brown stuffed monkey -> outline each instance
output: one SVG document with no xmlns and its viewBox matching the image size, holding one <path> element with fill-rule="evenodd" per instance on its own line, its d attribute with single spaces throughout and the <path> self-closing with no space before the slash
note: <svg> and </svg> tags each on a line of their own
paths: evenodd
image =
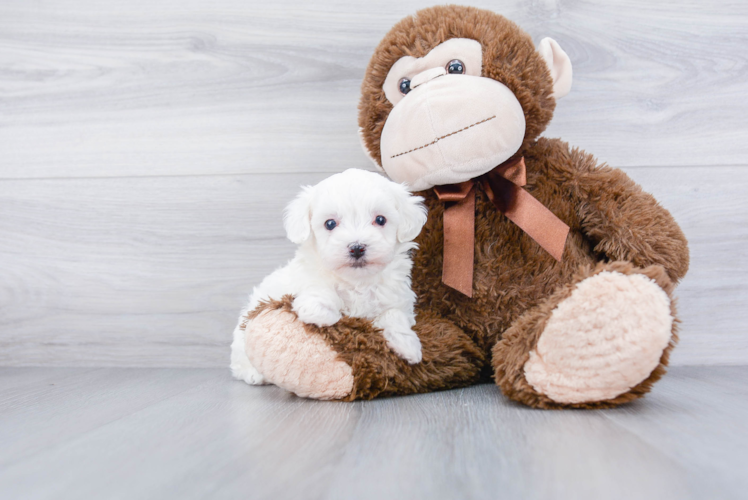
<svg viewBox="0 0 748 500">
<path fill-rule="evenodd" d="M 556 100 L 570 91 L 572 63 L 557 43 L 546 37 L 536 49 L 529 35 L 499 14 L 470 7 L 445 6 L 425 9 L 395 25 L 378 46 L 368 66 L 362 87 L 359 121 L 362 143 L 369 156 L 394 181 L 405 182 L 427 200 L 428 221 L 417 240 L 412 279 L 418 297 L 416 330 L 422 342 L 423 362 L 411 366 L 389 350 L 380 332 L 364 319 L 345 318 L 329 328 L 302 324 L 291 311 L 289 300 L 271 302 L 252 312 L 245 332 L 249 360 L 269 381 L 306 398 L 350 400 L 426 392 L 494 381 L 506 396 L 536 408 L 609 407 L 643 396 L 661 376 L 677 337 L 673 289 L 689 268 L 687 240 L 671 215 L 620 170 L 599 165 L 593 157 L 556 139 L 538 138 L 551 120 Z"/>
</svg>

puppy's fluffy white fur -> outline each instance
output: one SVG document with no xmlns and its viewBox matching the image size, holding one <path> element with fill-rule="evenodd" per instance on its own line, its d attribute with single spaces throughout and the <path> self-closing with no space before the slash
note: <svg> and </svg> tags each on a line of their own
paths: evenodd
<svg viewBox="0 0 748 500">
<path fill-rule="evenodd" d="M 288 264 L 269 275 L 255 288 L 239 319 L 231 348 L 231 369 L 234 377 L 253 385 L 265 383 L 264 378 L 251 364 L 245 352 L 244 330 L 240 327 L 247 312 L 255 309 L 261 300 L 278 299 L 287 294 L 294 295 L 293 309 L 302 322 L 328 327 L 340 320 L 342 314 L 372 320 L 374 325 L 383 330 L 385 339 L 392 350 L 411 364 L 420 362 L 422 357 L 420 340 L 411 328 L 415 323 L 414 305 L 416 297 L 410 286 L 411 259 L 409 253 L 416 245 L 413 240 L 426 222 L 426 210 L 420 197 L 412 196 L 404 185 L 395 183 L 375 173 L 356 169 L 351 169 L 326 179 L 312 187 L 306 186 L 286 208 L 284 223 L 288 238 L 299 246 L 295 256 Z"/>
</svg>

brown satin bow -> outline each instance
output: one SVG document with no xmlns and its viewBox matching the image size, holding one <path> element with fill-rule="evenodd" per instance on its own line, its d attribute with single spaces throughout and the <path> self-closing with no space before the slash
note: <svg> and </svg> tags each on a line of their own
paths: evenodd
<svg viewBox="0 0 748 500">
<path fill-rule="evenodd" d="M 524 231 L 557 260 L 561 259 L 569 227 L 540 202 L 522 188 L 526 183 L 526 169 L 523 157 L 508 160 L 487 173 L 463 183 L 433 187 L 439 199 L 446 204 L 443 218 L 444 228 L 444 253 L 442 282 L 472 298 L 474 248 L 475 210 L 476 185 L 480 184 L 497 209 Z"/>
</svg>

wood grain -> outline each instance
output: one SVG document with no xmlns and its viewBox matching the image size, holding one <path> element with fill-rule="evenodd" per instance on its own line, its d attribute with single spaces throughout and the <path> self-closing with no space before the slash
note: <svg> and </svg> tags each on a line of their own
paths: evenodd
<svg viewBox="0 0 748 500">
<path fill-rule="evenodd" d="M 252 285 L 291 256 L 294 249 L 283 237 L 279 214 L 300 186 L 349 167 L 372 168 L 358 146 L 356 112 L 360 82 L 367 62 L 378 41 L 394 22 L 431 2 L 298 2 L 135 0 L 124 7 L 118 2 L 7 0 L 0 5 L 0 366 L 225 366 L 227 346 L 236 315 Z M 716 2 L 561 2 L 549 1 L 471 2 L 500 12 L 519 23 L 536 39 L 553 35 L 569 53 L 574 66 L 574 89 L 558 106 L 547 136 L 558 136 L 627 171 L 676 215 L 691 242 L 692 268 L 679 291 L 683 339 L 674 356 L 674 364 L 748 363 L 745 304 L 748 299 L 746 191 L 748 187 L 748 104 L 744 97 L 748 92 L 748 3 L 723 0 Z"/>
<path fill-rule="evenodd" d="M 4 152 L 0 178 L 83 177 L 271 172 L 330 172 L 370 165 L 358 147 L 356 109 L 360 84 L 369 57 L 383 35 L 400 18 L 432 3 L 428 1 L 317 2 L 220 0 L 209 4 L 168 0 L 131 3 L 125 10 L 117 2 L 30 2 L 15 0 L 0 5 L 0 79 L 0 143 Z M 475 1 L 474 5 L 499 11 L 520 24 L 538 41 L 545 36 L 555 37 L 567 50 L 574 65 L 574 89 L 559 103 L 555 120 L 547 132 L 593 152 L 616 166 L 748 164 L 747 83 L 748 4 L 739 1 L 627 2 L 516 2 Z"/>
<path fill-rule="evenodd" d="M 281 222 L 283 206 L 298 192 L 300 182 L 317 182 L 325 174 L 131 178 L 114 182 L 98 179 L 80 179 L 1 183 L 0 232 L 7 236 L 0 241 L 5 264 L 0 270 L 0 302 L 5 305 L 0 321 L 0 365 L 49 363 L 61 365 L 90 365 L 217 366 L 226 364 L 227 342 L 238 314 L 254 284 L 293 255 L 294 246 L 285 239 Z"/>
<path fill-rule="evenodd" d="M 672 363 L 677 364 L 745 364 L 748 359 L 748 335 L 746 329 L 748 294 L 748 251 L 748 201 L 744 193 L 748 192 L 748 169 L 735 167 L 687 167 L 626 169 L 628 174 L 656 197 L 677 219 L 688 239 L 690 251 L 690 270 L 676 292 L 680 319 L 680 344 L 673 354 Z"/>
<path fill-rule="evenodd" d="M 126 178 L 113 183 L 110 179 L 79 179 L 0 182 L 0 249 L 5 265 L 0 268 L 0 303 L 5 304 L 0 319 L 0 365 L 117 366 L 226 366 L 228 346 L 236 317 L 253 285 L 293 255 L 294 246 L 285 239 L 281 222 L 283 206 L 297 193 L 299 183 L 315 183 L 326 174 L 268 174 L 264 175 Z M 680 222 L 691 244 L 691 270 L 678 290 L 682 324 L 681 344 L 673 356 L 673 364 L 739 364 L 748 359 L 744 304 L 748 301 L 748 260 L 738 249 L 748 247 L 748 169 L 732 167 L 657 168 L 628 169 L 629 174 L 660 200 Z"/>
<path fill-rule="evenodd" d="M 661 391 L 657 391 L 657 397 L 647 401 L 605 412 L 605 416 L 683 466 L 689 471 L 689 483 L 695 486 L 701 498 L 725 496 L 745 496 L 745 490 L 748 486 L 748 479 L 745 475 L 735 476 L 727 472 L 736 466 L 742 467 L 748 458 L 748 435 L 743 424 L 737 421 L 723 420 L 726 411 L 742 414 L 748 410 L 748 372 L 745 367 L 731 367 L 710 371 L 709 367 L 690 367 L 672 370 L 671 374 L 676 380 Z M 724 422 L 717 427 L 712 424 L 719 421 Z"/>
<path fill-rule="evenodd" d="M 231 379 L 224 369 L 104 369 L 78 373 L 46 368 L 7 369 L 31 381 L 23 389 L 3 393 L 0 409 L 0 497 L 32 499 L 83 498 L 169 498 L 338 499 L 409 498 L 420 499 L 489 498 L 524 499 L 660 499 L 743 498 L 747 483 L 743 468 L 748 458 L 748 441 L 742 425 L 747 417 L 747 367 L 683 367 L 674 369 L 646 399 L 612 411 L 538 411 L 516 405 L 502 397 L 493 385 L 415 396 L 351 403 L 332 403 L 299 399 L 274 386 L 252 387 Z M 60 375 L 53 385 L 39 377 L 38 372 Z"/>
<path fill-rule="evenodd" d="M 205 374 L 199 370 L 180 372 L 162 369 L 124 369 L 113 372 L 102 369 L 87 370 L 75 369 L 24 371 L 24 376 L 33 379 L 40 372 L 48 374 L 47 380 L 30 382 L 24 379 L 24 385 L 0 392 L 0 403 L 3 434 L 1 438 L 3 451 L 0 457 L 0 469 L 43 451 L 48 450 L 81 434 L 118 420 L 152 404 L 177 395 L 204 382 Z M 40 401 L 54 409 L 55 416 L 40 414 L 38 405 Z M 154 380 L 158 380 L 157 385 L 148 386 Z"/>
</svg>

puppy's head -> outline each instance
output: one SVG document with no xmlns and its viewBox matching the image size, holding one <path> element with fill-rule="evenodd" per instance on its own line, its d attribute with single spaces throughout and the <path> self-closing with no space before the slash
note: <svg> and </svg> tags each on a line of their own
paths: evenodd
<svg viewBox="0 0 748 500">
<path fill-rule="evenodd" d="M 298 196 L 288 206 L 285 213 L 284 224 L 288 237 L 292 242 L 307 246 L 318 254 L 323 265 L 330 270 L 343 274 L 376 273 L 392 261 L 398 251 L 417 236 L 426 221 L 426 210 L 420 197 L 412 196 L 403 185 L 395 183 L 376 173 L 355 169 L 350 169 L 326 179 L 314 186 L 306 186 Z"/>
</svg>

